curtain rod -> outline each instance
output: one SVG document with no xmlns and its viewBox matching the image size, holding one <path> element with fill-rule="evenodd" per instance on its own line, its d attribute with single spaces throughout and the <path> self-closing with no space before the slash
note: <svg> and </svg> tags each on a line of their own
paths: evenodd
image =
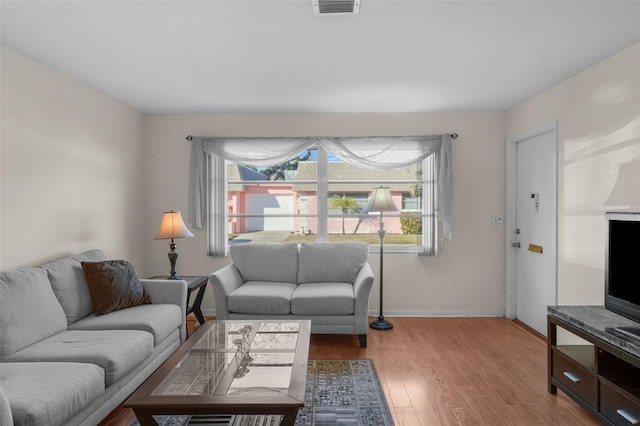
<svg viewBox="0 0 640 426">
<path fill-rule="evenodd" d="M 452 133 L 451 136 L 451 138 L 455 140 L 456 139 L 457 139 L 459 135 L 456 133 Z M 190 141 L 194 138 L 190 135 L 189 134 L 186 138 L 187 141 Z"/>
</svg>

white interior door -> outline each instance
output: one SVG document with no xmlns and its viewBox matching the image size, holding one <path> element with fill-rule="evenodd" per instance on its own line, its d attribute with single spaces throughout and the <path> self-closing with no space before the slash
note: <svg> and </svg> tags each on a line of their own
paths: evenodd
<svg viewBox="0 0 640 426">
<path fill-rule="evenodd" d="M 557 259 L 556 255 L 557 239 L 557 188 L 556 133 L 555 129 L 516 142 L 516 208 L 515 235 L 511 238 L 516 244 L 512 248 L 515 252 L 516 286 L 516 318 L 542 334 L 547 335 L 546 314 L 548 305 L 555 305 L 557 298 Z"/>
</svg>

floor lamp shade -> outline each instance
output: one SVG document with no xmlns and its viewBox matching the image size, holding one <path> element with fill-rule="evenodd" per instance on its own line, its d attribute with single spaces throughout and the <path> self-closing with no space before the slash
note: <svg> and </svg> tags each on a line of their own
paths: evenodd
<svg viewBox="0 0 640 426">
<path fill-rule="evenodd" d="M 170 239 L 170 250 L 168 254 L 171 266 L 171 271 L 168 279 L 180 279 L 175 270 L 175 266 L 178 256 L 177 252 L 175 251 L 176 245 L 173 239 L 189 237 L 193 237 L 193 235 L 186 226 L 182 218 L 180 211 L 172 211 L 164 212 L 158 233 L 154 239 Z"/>
<path fill-rule="evenodd" d="M 398 209 L 393 201 L 389 188 L 385 187 L 378 187 L 373 189 L 367 205 L 364 210 L 366 212 L 379 212 L 380 214 L 378 235 L 380 240 L 380 271 L 379 275 L 380 289 L 380 306 L 378 319 L 370 324 L 371 328 L 382 330 L 392 329 L 393 325 L 390 322 L 386 321 L 383 314 L 383 256 L 384 238 L 386 234 L 383 221 L 383 212 L 397 211 Z"/>
<path fill-rule="evenodd" d="M 379 212 L 398 211 L 398 209 L 395 205 L 392 198 L 389 188 L 385 187 L 378 187 L 373 189 L 372 193 L 364 210 L 364 211 L 369 212 Z"/>
</svg>

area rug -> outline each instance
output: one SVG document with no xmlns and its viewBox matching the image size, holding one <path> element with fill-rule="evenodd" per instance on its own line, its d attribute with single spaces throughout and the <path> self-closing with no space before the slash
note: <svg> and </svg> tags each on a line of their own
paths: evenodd
<svg viewBox="0 0 640 426">
<path fill-rule="evenodd" d="M 308 365 L 306 389 L 305 406 L 299 410 L 296 420 L 296 426 L 359 425 L 366 426 L 393 426 L 394 423 L 372 359 L 355 359 L 353 360 L 310 360 Z M 265 415 L 207 415 L 205 416 L 154 416 L 160 426 L 264 426 L 279 425 L 281 416 Z M 140 426 L 135 419 L 130 426 Z"/>
</svg>

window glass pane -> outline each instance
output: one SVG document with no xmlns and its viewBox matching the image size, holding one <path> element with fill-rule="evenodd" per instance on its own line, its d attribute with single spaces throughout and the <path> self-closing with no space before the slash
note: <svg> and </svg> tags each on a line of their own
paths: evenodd
<svg viewBox="0 0 640 426">
<path fill-rule="evenodd" d="M 353 214 L 358 214 L 363 212 L 367 204 L 370 193 L 366 192 L 359 193 L 355 192 L 350 193 L 346 192 L 329 192 L 328 197 L 328 215 L 341 215 L 342 213 Z"/>
<path fill-rule="evenodd" d="M 422 221 L 421 210 L 421 162 L 400 169 L 371 171 L 357 168 L 331 157 L 328 166 L 328 241 L 340 240 L 363 241 L 375 246 L 379 245 L 378 233 L 380 218 L 379 213 L 369 213 L 364 210 L 374 187 L 384 186 L 390 189 L 393 201 L 398 210 L 394 212 L 384 212 L 383 219 L 386 232 L 384 248 L 404 250 L 422 244 L 421 225 Z M 412 216 L 408 218 L 404 216 L 410 212 Z"/>
<path fill-rule="evenodd" d="M 311 238 L 315 238 L 314 231 L 317 227 L 317 180 L 315 163 L 315 151 L 305 151 L 298 156 L 282 164 L 267 168 L 255 168 L 229 162 L 227 164 L 227 199 L 229 244 L 252 242 L 267 242 L 271 243 L 289 241 L 294 235 L 309 234 Z"/>
<path fill-rule="evenodd" d="M 296 157 L 282 164 L 267 168 L 257 168 L 226 162 L 226 212 L 226 226 L 229 244 L 257 242 L 346 241 L 362 241 L 369 244 L 374 252 L 379 246 L 380 213 L 365 211 L 373 188 L 383 186 L 389 188 L 397 211 L 383 213 L 386 235 L 384 241 L 386 251 L 415 251 L 417 247 L 425 247 L 423 236 L 432 234 L 431 226 L 425 226 L 430 216 L 423 212 L 423 206 L 432 206 L 431 182 L 423 180 L 423 169 L 430 170 L 428 160 L 394 170 L 365 170 L 343 163 L 329 153 L 325 164 L 322 156 L 319 169 L 318 156 L 325 155 L 324 151 L 312 149 L 301 153 Z M 323 195 L 326 190 L 326 199 L 319 205 L 318 191 Z M 319 170 L 323 171 L 326 163 L 326 180 L 318 176 Z M 320 187 L 318 182 L 326 181 L 328 185 Z M 327 230 L 326 235 L 318 235 L 323 228 Z M 431 198 L 422 200 L 430 194 Z"/>
</svg>

